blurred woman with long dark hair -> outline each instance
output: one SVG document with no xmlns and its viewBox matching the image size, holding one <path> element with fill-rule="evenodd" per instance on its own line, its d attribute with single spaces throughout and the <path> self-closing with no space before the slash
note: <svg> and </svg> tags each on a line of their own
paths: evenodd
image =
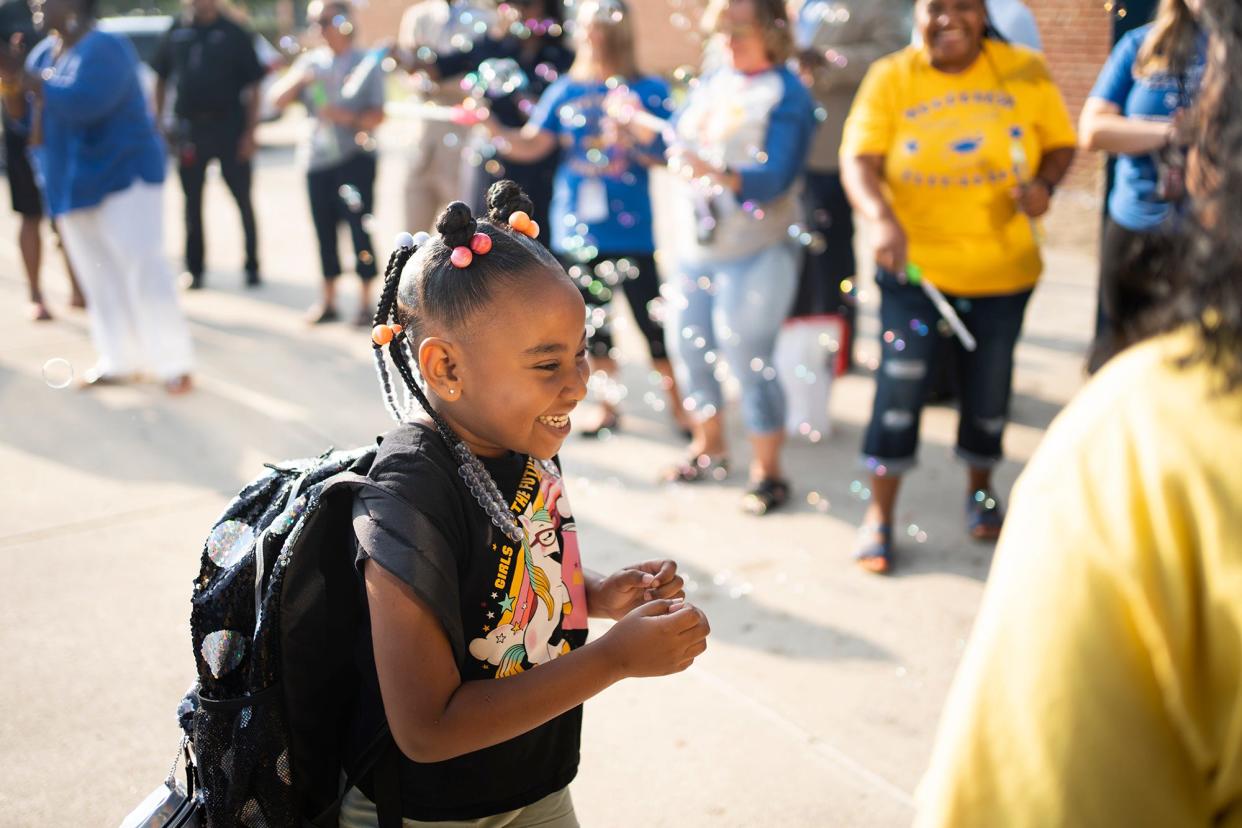
<svg viewBox="0 0 1242 828">
<path fill-rule="evenodd" d="M 1235 88 L 1242 71 L 1242 6 L 1235 0 L 1203 0 L 1203 24 L 1210 34 L 1208 65 L 1198 106 L 1177 135 L 1188 147 L 1189 212 L 1181 244 L 1160 276 L 1170 287 L 1168 299 L 1149 321 L 1148 338 L 1111 360 L 1058 417 L 1019 481 L 974 632 L 945 711 L 922 796 L 918 826 L 1078 825 L 1237 826 L 1242 810 L 1242 648 L 1242 464 L 1242 239 L 1236 230 L 1242 223 L 1242 101 Z"/>
</svg>

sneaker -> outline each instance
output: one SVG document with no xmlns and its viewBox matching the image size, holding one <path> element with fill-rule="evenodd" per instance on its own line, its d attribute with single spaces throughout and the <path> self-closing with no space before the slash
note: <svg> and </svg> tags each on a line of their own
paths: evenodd
<svg viewBox="0 0 1242 828">
<path fill-rule="evenodd" d="M 262 281 L 259 273 L 257 269 L 247 269 L 245 275 L 245 287 L 256 287 L 261 285 Z"/>
</svg>

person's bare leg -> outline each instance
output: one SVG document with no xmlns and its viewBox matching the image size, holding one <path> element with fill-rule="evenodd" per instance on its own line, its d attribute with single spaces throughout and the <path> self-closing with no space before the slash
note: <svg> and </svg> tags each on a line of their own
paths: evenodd
<svg viewBox="0 0 1242 828">
<path fill-rule="evenodd" d="M 601 429 L 615 424 L 617 413 L 616 405 L 609 399 L 606 390 L 604 395 L 599 399 L 595 401 L 598 408 L 597 416 L 591 419 L 582 430 L 587 433 L 596 433 Z M 592 378 L 602 373 L 608 383 L 614 381 L 619 369 L 615 360 L 607 356 L 592 355 L 588 355 L 588 362 Z"/>
<path fill-rule="evenodd" d="M 785 433 L 779 430 L 765 434 L 752 434 L 749 438 L 752 450 L 752 458 L 750 472 L 750 478 L 752 482 L 758 482 L 764 480 L 783 480 L 781 465 L 781 452 L 785 439 Z"/>
<path fill-rule="evenodd" d="M 359 321 L 366 320 L 368 325 L 373 318 L 376 310 L 374 302 L 373 287 L 374 279 L 361 280 L 360 291 Z"/>
<path fill-rule="evenodd" d="M 671 364 L 668 359 L 653 359 L 653 367 L 661 376 L 661 383 L 668 397 L 670 412 L 678 427 L 683 431 L 692 431 L 692 419 L 685 410 L 678 385 L 675 379 Z"/>
<path fill-rule="evenodd" d="M 27 279 L 31 318 L 35 320 L 49 320 L 51 316 L 45 305 L 40 286 L 41 252 L 40 217 L 22 215 L 19 230 L 19 246 Z"/>
<path fill-rule="evenodd" d="M 70 306 L 79 309 L 84 309 L 86 305 L 86 300 L 82 292 L 73 266 L 60 234 L 59 228 L 53 219 L 50 224 L 56 244 L 62 258 L 71 289 L 71 295 Z"/>
<path fill-rule="evenodd" d="M 690 447 L 691 453 L 696 456 L 705 454 L 713 457 L 722 456 L 727 453 L 724 419 L 722 414 L 715 414 L 711 416 L 696 422 L 693 430 L 694 436 Z"/>
<path fill-rule="evenodd" d="M 889 475 L 881 476 L 873 475 L 870 480 L 871 498 L 864 517 L 864 523 L 869 526 L 883 525 L 891 526 L 893 522 L 897 497 L 902 479 L 900 475 Z"/>
<path fill-rule="evenodd" d="M 324 321 L 329 321 L 335 318 L 336 288 L 336 279 L 325 279 L 322 283 L 322 292 L 320 302 L 309 309 L 307 313 L 307 321 L 313 324 Z"/>
<path fill-rule="evenodd" d="M 991 491 L 991 487 L 992 473 L 990 468 L 980 468 L 972 466 L 968 468 L 968 484 L 969 488 L 968 495 L 981 490 L 986 491 Z"/>
</svg>

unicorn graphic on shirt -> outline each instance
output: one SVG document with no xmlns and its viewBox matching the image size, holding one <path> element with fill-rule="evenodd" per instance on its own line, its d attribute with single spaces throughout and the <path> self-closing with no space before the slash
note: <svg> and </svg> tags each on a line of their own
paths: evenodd
<svg viewBox="0 0 1242 828">
<path fill-rule="evenodd" d="M 560 478 L 542 474 L 537 494 L 518 518 L 524 537 L 511 572 L 508 589 L 499 603 L 502 613 L 498 625 L 484 636 L 470 641 L 469 652 L 476 658 L 496 666 L 495 677 L 502 678 L 549 661 L 571 650 L 563 632 L 587 628 L 585 585 L 572 513 Z"/>
</svg>

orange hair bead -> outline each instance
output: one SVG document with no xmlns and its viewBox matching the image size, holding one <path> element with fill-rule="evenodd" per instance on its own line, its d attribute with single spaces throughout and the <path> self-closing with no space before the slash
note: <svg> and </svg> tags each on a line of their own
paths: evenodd
<svg viewBox="0 0 1242 828">
<path fill-rule="evenodd" d="M 372 331 L 372 339 L 375 344 L 380 346 L 387 345 L 394 338 L 394 333 L 391 327 L 387 325 L 381 324 L 375 326 Z"/>
<path fill-rule="evenodd" d="M 511 227 L 521 232 L 526 232 L 527 228 L 531 222 L 530 216 L 524 211 L 519 210 L 512 213 L 508 218 L 508 222 Z"/>
</svg>

